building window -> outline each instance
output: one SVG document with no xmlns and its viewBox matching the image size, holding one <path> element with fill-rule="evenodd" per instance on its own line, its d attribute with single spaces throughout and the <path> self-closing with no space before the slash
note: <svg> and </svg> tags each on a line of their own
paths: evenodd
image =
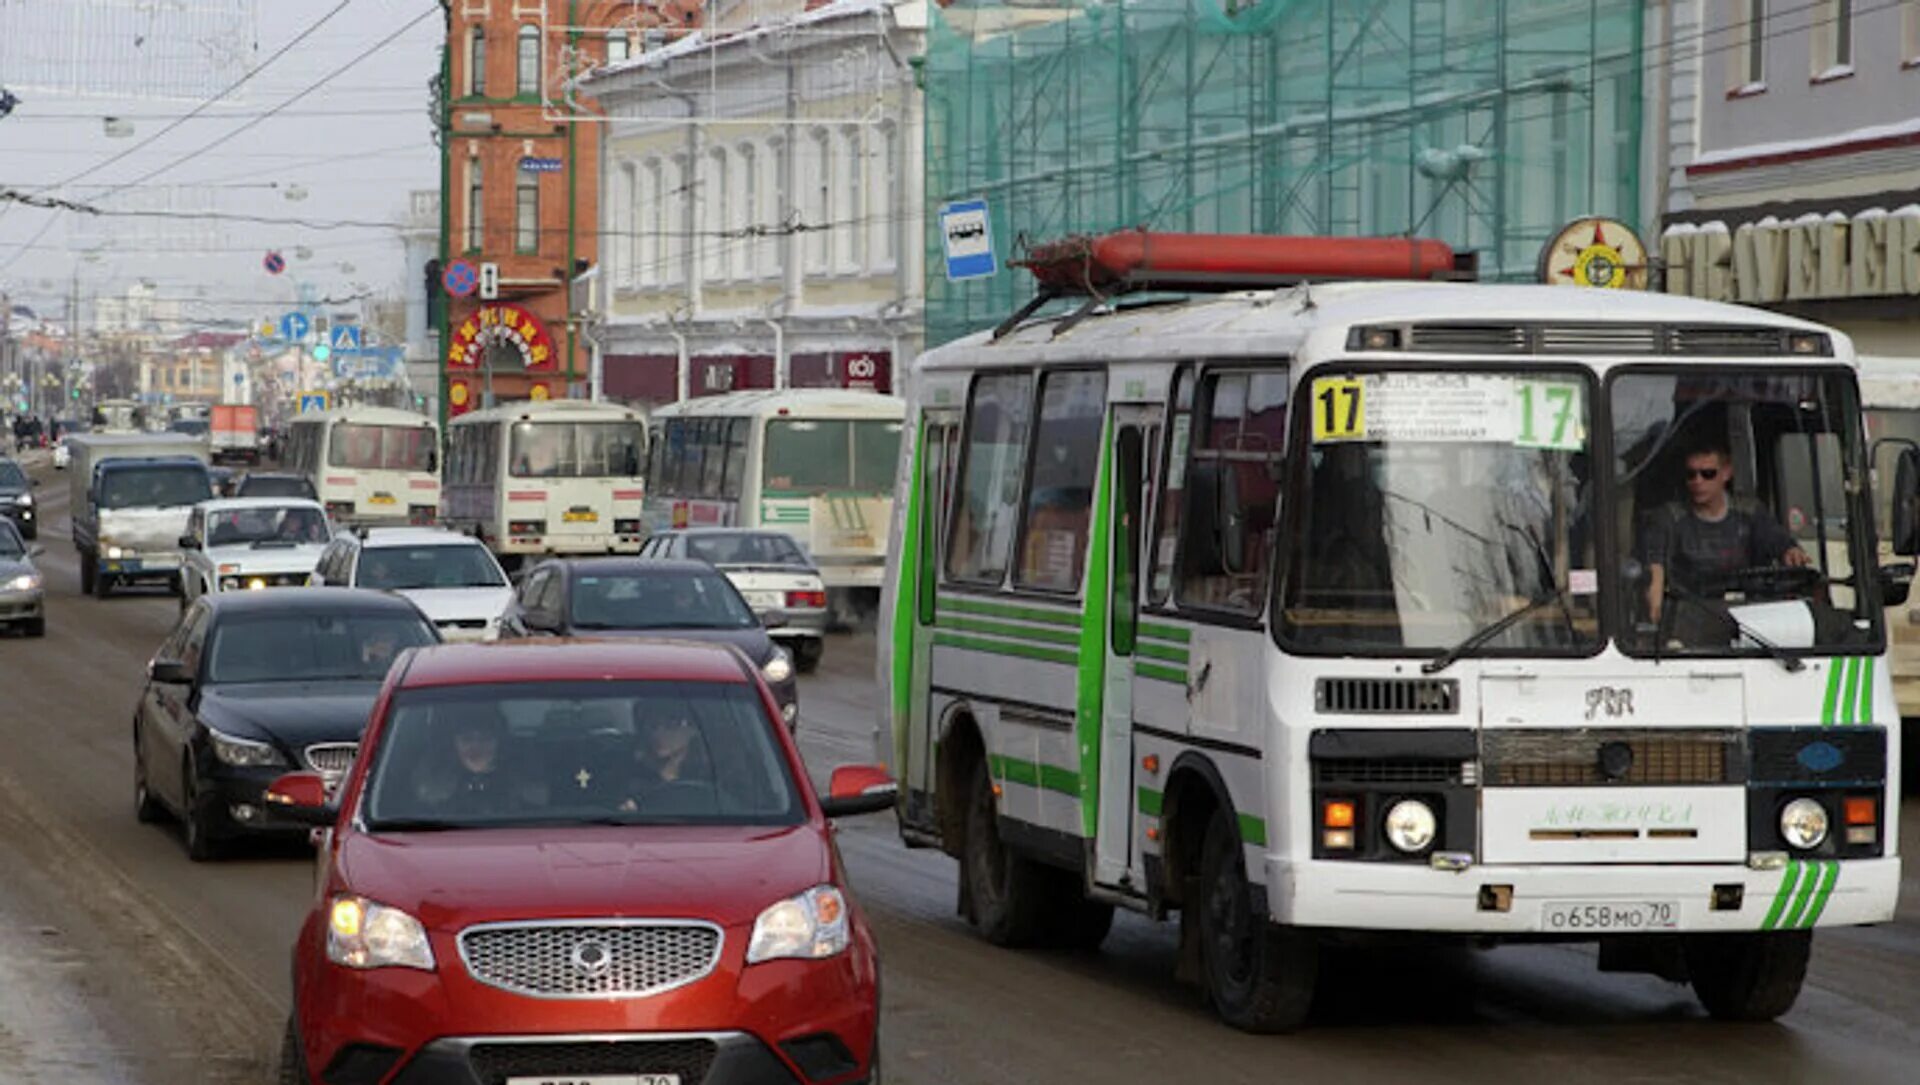
<svg viewBox="0 0 1920 1085">
<path fill-rule="evenodd" d="M 1902 54 L 1906 67 L 1920 66 L 1920 0 L 1908 0 L 1904 5 L 1903 45 Z"/>
<path fill-rule="evenodd" d="M 628 59 L 632 52 L 632 42 L 624 31 L 615 30 L 608 33 L 607 38 L 607 62 L 611 64 L 618 63 Z"/>
<path fill-rule="evenodd" d="M 826 130 L 816 130 L 809 136 L 808 151 L 813 176 L 807 188 L 804 215 L 806 228 L 805 267 L 808 272 L 824 273 L 829 270 L 831 247 L 831 226 L 834 185 L 833 141 Z"/>
<path fill-rule="evenodd" d="M 899 190 L 901 144 L 897 127 L 889 122 L 880 126 L 874 141 L 874 154 L 869 171 L 871 185 L 868 206 L 872 221 L 869 230 L 869 263 L 878 270 L 891 269 L 896 263 L 895 240 L 900 227 L 903 194 Z"/>
<path fill-rule="evenodd" d="M 761 224 L 771 227 L 779 223 L 782 217 L 780 209 L 780 194 L 786 190 L 781 183 L 781 172 L 786 144 L 784 140 L 776 139 L 768 143 L 763 153 L 757 156 L 761 174 L 758 186 L 759 198 L 756 215 Z M 759 239 L 756 245 L 758 272 L 763 278 L 778 275 L 781 270 L 781 247 L 789 243 L 780 236 L 770 234 Z"/>
<path fill-rule="evenodd" d="M 467 249 L 470 253 L 483 251 L 485 238 L 484 209 L 483 168 L 478 157 L 469 159 L 468 168 L 469 175 L 466 212 L 467 224 Z"/>
<path fill-rule="evenodd" d="M 515 245 L 517 253 L 526 254 L 539 253 L 540 246 L 539 174 L 522 173 L 516 183 L 515 216 Z"/>
<path fill-rule="evenodd" d="M 1737 39 L 1730 63 L 1729 91 L 1734 94 L 1755 93 L 1764 90 L 1765 72 L 1764 62 L 1767 36 L 1766 0 L 1730 0 L 1732 7 L 1732 18 L 1737 30 Z"/>
<path fill-rule="evenodd" d="M 638 267 L 640 282 L 648 285 L 659 283 L 661 276 L 660 262 L 664 248 L 665 217 L 662 163 L 657 159 L 650 159 L 643 165 L 638 220 L 640 224 Z"/>
<path fill-rule="evenodd" d="M 472 96 L 484 96 L 486 92 L 486 35 L 483 27 L 475 26 L 470 30 L 469 39 L 467 78 L 467 95 Z"/>
<path fill-rule="evenodd" d="M 757 227 L 763 224 L 758 209 L 759 193 L 758 165 L 755 147 L 751 144 L 741 144 L 737 151 L 732 178 L 737 190 L 729 190 L 730 216 L 736 225 L 742 227 Z M 752 277 L 754 270 L 754 255 L 761 238 L 750 233 L 746 238 L 735 242 L 732 249 L 731 272 L 734 278 L 744 280 Z"/>
<path fill-rule="evenodd" d="M 844 169 L 838 177 L 839 205 L 836 211 L 834 229 L 836 261 L 839 271 L 857 272 L 866 256 L 865 239 L 867 226 L 866 171 L 865 141 L 859 128 L 844 129 L 842 141 Z"/>
<path fill-rule="evenodd" d="M 616 257 L 619 265 L 614 272 L 615 285 L 630 288 L 636 284 L 639 260 L 638 235 L 641 202 L 639 171 L 634 163 L 628 162 L 622 165 L 616 197 L 622 211 L 615 219 L 620 236 L 610 239 L 609 253 Z"/>
<path fill-rule="evenodd" d="M 1813 49 L 1812 64 L 1812 78 L 1816 82 L 1842 77 L 1853 73 L 1853 55 L 1852 51 L 1854 0 L 1823 0 L 1816 5 L 1811 37 Z"/>
<path fill-rule="evenodd" d="M 540 95 L 542 86 L 541 73 L 541 47 L 539 27 L 527 25 L 520 28 L 517 45 L 517 95 L 524 97 L 534 97 Z"/>
<path fill-rule="evenodd" d="M 688 272 L 686 257 L 688 241 L 692 225 L 690 189 L 693 180 L 691 166 L 685 155 L 674 157 L 666 179 L 666 202 L 668 206 L 668 220 L 664 258 L 666 266 L 662 282 L 683 283 Z"/>
</svg>

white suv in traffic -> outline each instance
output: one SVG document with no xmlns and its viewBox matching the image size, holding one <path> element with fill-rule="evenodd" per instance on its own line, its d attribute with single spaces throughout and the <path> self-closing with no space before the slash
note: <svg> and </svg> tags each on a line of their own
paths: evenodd
<svg viewBox="0 0 1920 1085">
<path fill-rule="evenodd" d="M 188 521 L 187 533 L 180 540 L 183 556 L 180 575 L 182 609 L 199 597 L 225 591 L 306 586 L 332 535 L 323 507 L 315 501 L 285 498 L 255 498 L 208 500 L 195 507 Z"/>
<path fill-rule="evenodd" d="M 514 592 L 495 557 L 478 539 L 439 528 L 375 527 L 341 533 L 321 556 L 313 583 L 320 586 L 352 587 L 393 592 L 411 600 L 432 620 L 446 641 L 497 640 L 501 621 Z"/>
</svg>

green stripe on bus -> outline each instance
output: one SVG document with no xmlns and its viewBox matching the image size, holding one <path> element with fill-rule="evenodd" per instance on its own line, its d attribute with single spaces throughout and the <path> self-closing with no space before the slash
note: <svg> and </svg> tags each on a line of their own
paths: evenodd
<svg viewBox="0 0 1920 1085">
<path fill-rule="evenodd" d="M 1184 670 L 1136 661 L 1135 673 L 1139 677 L 1185 686 L 1187 681 L 1187 675 Z"/>
<path fill-rule="evenodd" d="M 1844 726 L 1855 722 L 1861 659 L 1849 659 L 1847 665 L 1846 686 L 1843 701 L 1844 709 L 1839 723 Z"/>
<path fill-rule="evenodd" d="M 1138 807 L 1141 813 L 1158 818 L 1163 811 L 1164 793 L 1140 786 L 1137 790 L 1138 798 Z"/>
<path fill-rule="evenodd" d="M 1190 644 L 1192 634 L 1190 629 L 1142 621 L 1137 628 L 1141 636 L 1158 640 L 1181 644 Z"/>
<path fill-rule="evenodd" d="M 1774 929 L 1790 898 L 1801 871 L 1802 864 L 1797 860 L 1789 863 L 1784 872 L 1772 904 L 1761 925 L 1762 931 Z"/>
<path fill-rule="evenodd" d="M 1876 660 L 1872 658 L 1866 658 L 1863 662 L 1863 677 L 1861 683 L 1861 693 L 1857 721 L 1864 725 L 1872 723 L 1874 718 L 1873 703 L 1874 699 L 1873 682 Z"/>
<path fill-rule="evenodd" d="M 1803 875 L 1791 909 L 1781 923 L 1782 928 L 1791 929 L 1798 927 L 1812 898 L 1814 891 L 1826 864 L 1822 863 L 1812 863 L 1803 868 Z"/>
<path fill-rule="evenodd" d="M 1071 796 L 1079 796 L 1079 775 L 1072 770 L 1045 763 L 1038 763 L 1002 755 L 992 755 L 989 760 L 992 773 L 997 779 L 1030 787 L 1052 791 Z"/>
<path fill-rule="evenodd" d="M 934 645 L 964 649 L 1048 662 L 1075 665 L 1079 662 L 1076 652 L 1041 647 L 1027 644 L 946 633 L 935 633 Z"/>
<path fill-rule="evenodd" d="M 1834 723 L 1842 669 L 1845 661 L 1837 658 L 1828 661 L 1829 673 L 1822 717 L 1822 726 L 1830 726 Z"/>
<path fill-rule="evenodd" d="M 1819 887 L 1816 892 L 1812 906 L 1802 925 L 1809 929 L 1813 928 L 1823 912 L 1836 882 L 1840 867 L 1839 861 L 1830 861 L 1826 865 Z"/>
<path fill-rule="evenodd" d="M 1077 659 L 1076 726 L 1082 835 L 1091 841 L 1097 836 L 1104 729 L 1105 670 L 1107 665 L 1112 544 L 1114 448 L 1113 420 L 1110 413 L 1101 428 L 1102 445 L 1096 472 L 1093 500 L 1093 522 L 1088 545 L 1091 556 L 1085 574 L 1085 606 L 1078 619 L 1081 640 Z"/>
<path fill-rule="evenodd" d="M 1238 824 L 1243 843 L 1258 846 L 1264 846 L 1267 841 L 1265 824 L 1263 819 L 1249 814 L 1241 813 L 1238 817 Z"/>
<path fill-rule="evenodd" d="M 938 615 L 935 623 L 938 628 L 995 635 L 1015 639 L 1024 639 L 1055 644 L 1074 645 L 1079 644 L 1079 633 L 1053 628 L 1038 628 L 982 619 L 966 618 Z"/>
<path fill-rule="evenodd" d="M 1081 624 L 1081 617 L 1077 612 L 1048 610 L 1007 604 L 957 596 L 942 596 L 937 600 L 941 609 L 992 617 L 1007 618 L 1061 626 L 1078 629 Z"/>
<path fill-rule="evenodd" d="M 1136 655 L 1164 660 L 1185 665 L 1189 662 L 1189 653 L 1187 649 L 1148 642 L 1137 642 L 1135 646 Z"/>
<path fill-rule="evenodd" d="M 922 483 L 923 426 L 914 431 L 911 458 L 911 486 L 903 528 L 892 632 L 893 642 L 891 697 L 893 704 L 894 772 L 899 776 L 907 771 L 910 749 L 915 679 L 913 661 L 918 614 L 917 593 L 921 587 L 919 564 L 925 496 Z"/>
</svg>

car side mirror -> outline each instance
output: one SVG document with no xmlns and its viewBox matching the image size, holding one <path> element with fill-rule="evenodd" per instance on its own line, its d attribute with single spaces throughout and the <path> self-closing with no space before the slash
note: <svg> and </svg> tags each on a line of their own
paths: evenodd
<svg viewBox="0 0 1920 1085">
<path fill-rule="evenodd" d="M 898 798 L 898 786 L 883 767 L 870 765 L 846 765 L 836 768 L 831 774 L 827 795 L 820 800 L 824 813 L 830 818 L 880 812 L 895 806 Z"/>
<path fill-rule="evenodd" d="M 331 803 L 324 779 L 318 773 L 296 772 L 280 776 L 264 791 L 262 802 L 271 817 L 287 822 L 316 827 L 331 827 L 338 818 L 338 810 Z"/>
<path fill-rule="evenodd" d="M 1909 445 L 1901 450 L 1896 464 L 1892 493 L 1890 534 L 1893 553 L 1902 556 L 1914 556 L 1920 553 L 1920 448 Z"/>
<path fill-rule="evenodd" d="M 178 545 L 183 549 L 188 550 L 199 549 L 199 545 L 195 537 L 190 535 L 181 535 L 178 539 Z"/>
<path fill-rule="evenodd" d="M 774 609 L 766 612 L 762 618 L 762 626 L 767 629 L 776 629 L 783 628 L 790 624 L 790 618 L 784 610 Z"/>
<path fill-rule="evenodd" d="M 1904 604 L 1909 597 L 1916 570 L 1915 562 L 1900 562 L 1880 566 L 1877 571 L 1878 586 L 1883 606 L 1892 607 Z"/>
<path fill-rule="evenodd" d="M 149 664 L 148 673 L 151 680 L 160 683 L 174 685 L 190 685 L 193 680 L 193 674 L 183 661 L 157 658 Z"/>
</svg>

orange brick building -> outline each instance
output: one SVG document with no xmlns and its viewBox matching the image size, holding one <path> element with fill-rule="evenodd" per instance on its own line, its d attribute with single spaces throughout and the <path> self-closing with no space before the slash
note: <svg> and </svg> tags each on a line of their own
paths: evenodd
<svg viewBox="0 0 1920 1085">
<path fill-rule="evenodd" d="M 447 409 L 453 416 L 494 401 L 585 395 L 590 350 L 583 331 L 570 317 L 570 284 L 597 262 L 600 123 L 565 120 L 577 111 L 565 104 L 567 80 L 586 69 L 639 51 L 650 40 L 701 24 L 702 0 L 451 0 L 447 11 L 451 94 L 446 106 L 443 204 L 448 210 L 444 266 L 493 264 L 498 270 L 497 298 L 448 297 L 448 336 L 441 351 L 448 378 Z"/>
</svg>

